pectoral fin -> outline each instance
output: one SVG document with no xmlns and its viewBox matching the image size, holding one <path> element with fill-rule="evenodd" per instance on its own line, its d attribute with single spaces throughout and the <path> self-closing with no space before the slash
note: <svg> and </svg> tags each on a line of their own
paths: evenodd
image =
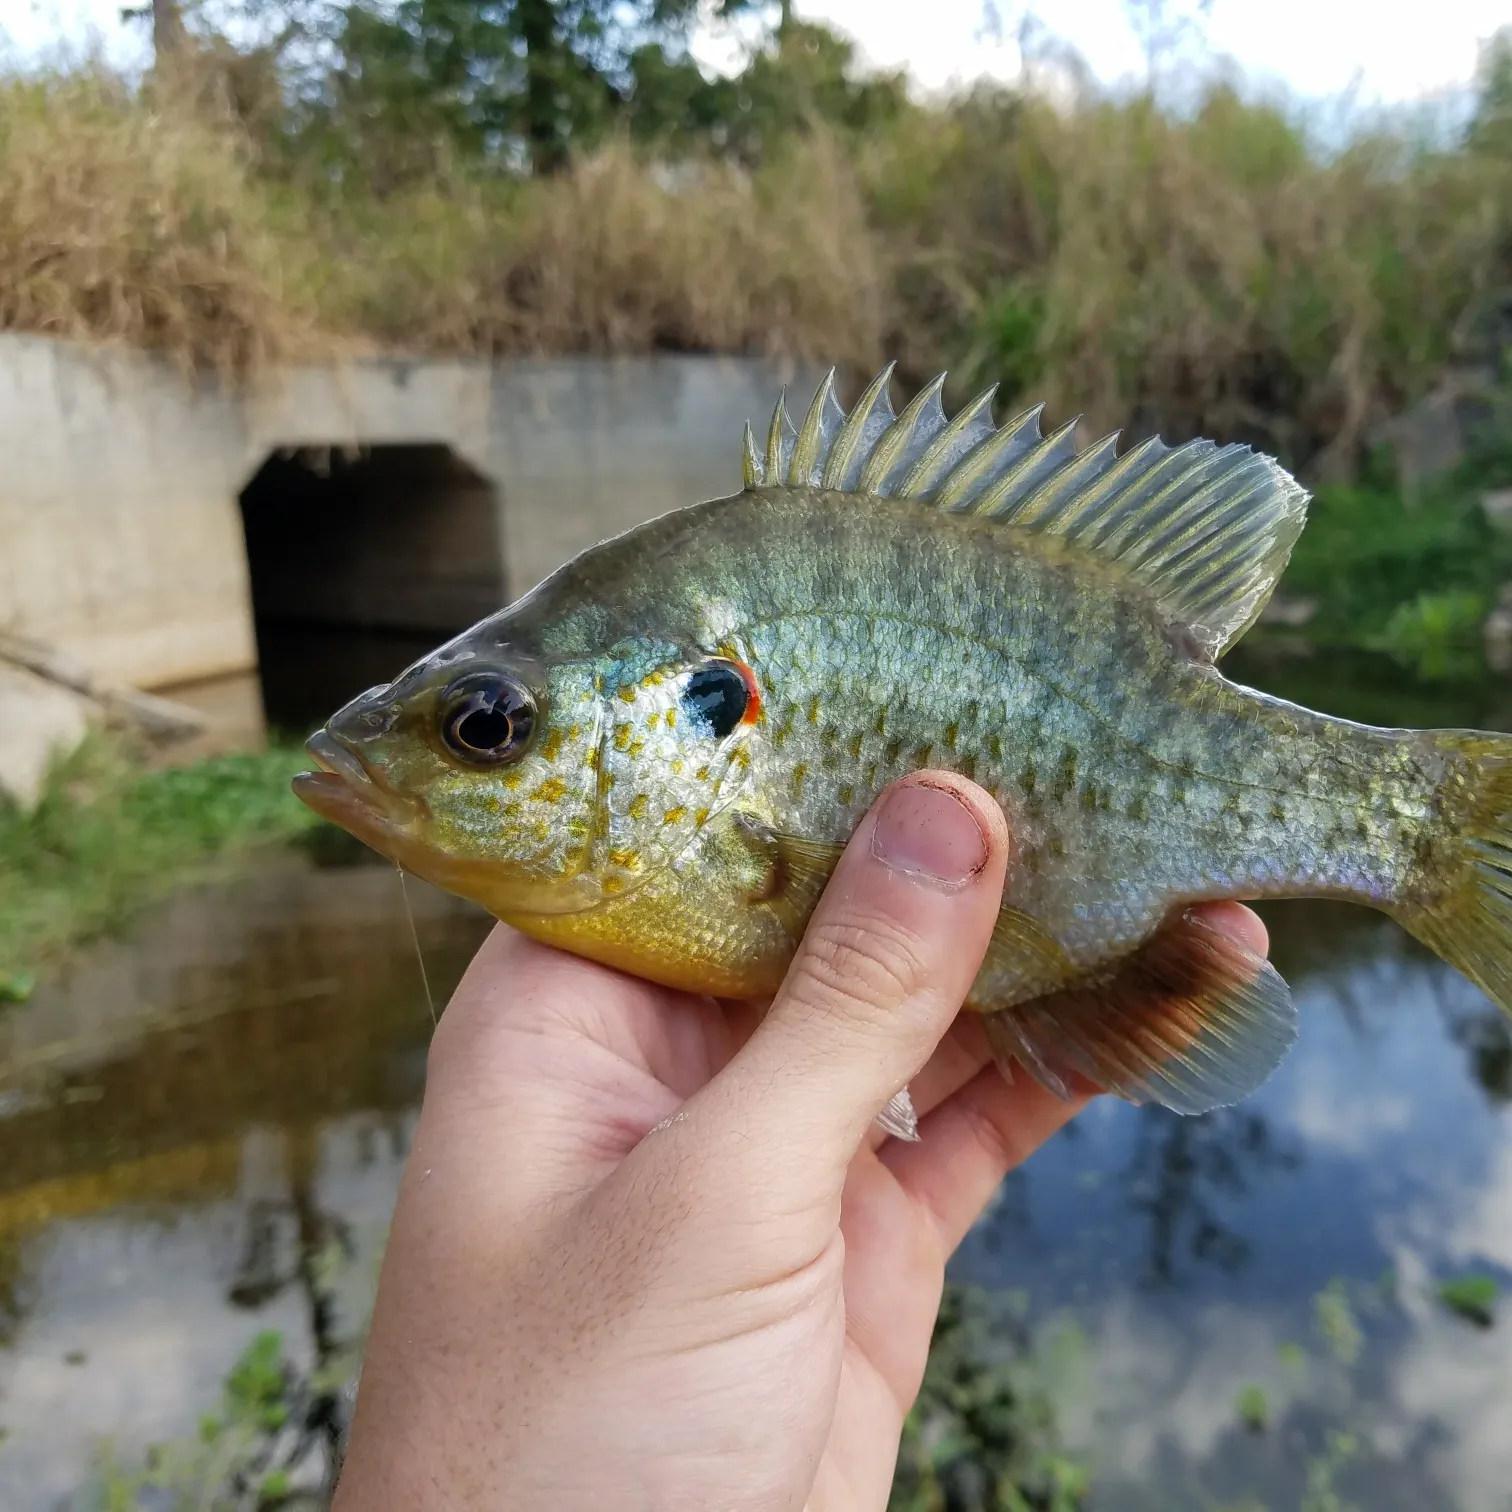
<svg viewBox="0 0 1512 1512">
<path fill-rule="evenodd" d="M 1270 1077 L 1295 1041 L 1298 1020 L 1286 983 L 1267 961 L 1190 912 L 1168 924 L 1101 983 L 1071 987 L 986 1016 L 988 1038 L 999 1065 L 1009 1074 L 1014 1064 L 1022 1065 L 1059 1097 L 1070 1095 L 1063 1071 L 1076 1072 L 1093 1083 L 1137 1103 L 1154 1102 L 1186 1115 L 1241 1101 Z"/>
<path fill-rule="evenodd" d="M 795 937 L 802 932 L 843 851 L 843 846 L 810 841 L 777 831 L 756 817 L 743 812 L 733 815 L 735 832 L 757 866 L 759 874 L 750 891 L 751 901 L 770 904 Z"/>
</svg>

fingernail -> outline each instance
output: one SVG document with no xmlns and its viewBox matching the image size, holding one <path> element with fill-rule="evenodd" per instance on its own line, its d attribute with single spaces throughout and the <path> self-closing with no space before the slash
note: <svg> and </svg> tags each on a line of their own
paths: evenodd
<svg viewBox="0 0 1512 1512">
<path fill-rule="evenodd" d="M 969 807 L 950 790 L 916 782 L 892 790 L 885 799 L 872 832 L 872 855 L 893 869 L 948 887 L 959 887 L 981 871 L 987 860 L 987 842 L 977 819 Z"/>
</svg>

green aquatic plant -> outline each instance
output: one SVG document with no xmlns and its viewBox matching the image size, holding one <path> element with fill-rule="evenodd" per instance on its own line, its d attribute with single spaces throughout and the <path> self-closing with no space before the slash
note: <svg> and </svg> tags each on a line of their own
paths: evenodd
<svg viewBox="0 0 1512 1512">
<path fill-rule="evenodd" d="M 1044 1380 L 1054 1367 L 1044 1353 L 1055 1354 L 1064 1367 L 1067 1354 L 1080 1348 L 1080 1334 L 1067 1330 L 1037 1353 L 1032 1347 L 1021 1313 L 985 1291 L 947 1285 L 934 1333 L 929 1360 L 918 1400 L 904 1427 L 889 1512 L 1078 1512 L 1090 1490 L 1089 1472 L 1060 1445 L 1054 1408 Z"/>
<path fill-rule="evenodd" d="M 35 973 L 23 970 L 12 970 L 0 976 L 0 1005 L 13 1005 L 26 1002 L 35 990 L 36 980 Z"/>
<path fill-rule="evenodd" d="M 1306 1469 L 1306 1486 L 1299 1512 L 1359 1512 L 1354 1504 L 1343 1499 L 1336 1488 L 1335 1482 L 1337 1475 L 1358 1457 L 1360 1446 L 1357 1436 L 1346 1431 L 1330 1429 L 1326 1437 L 1324 1452 L 1309 1459 Z"/>
<path fill-rule="evenodd" d="M 292 1468 L 303 1460 L 314 1442 L 307 1421 L 312 1409 L 308 1389 L 286 1361 L 282 1334 L 269 1330 L 255 1335 L 225 1377 L 218 1410 L 202 1417 L 197 1433 L 179 1441 L 148 1447 L 139 1465 L 124 1464 L 107 1444 L 98 1454 L 87 1506 L 94 1512 L 139 1512 L 148 1505 L 163 1512 L 274 1512 L 291 1496 Z"/>
<path fill-rule="evenodd" d="M 1280 1362 L 1287 1370 L 1299 1372 L 1304 1371 L 1307 1366 L 1307 1355 L 1303 1346 L 1294 1342 L 1285 1342 L 1278 1346 L 1277 1354 Z"/>
<path fill-rule="evenodd" d="M 1423 679 L 1433 681 L 1472 679 L 1482 667 L 1482 629 L 1491 605 L 1485 594 L 1472 589 L 1458 589 L 1445 592 L 1419 593 L 1414 599 L 1396 606 L 1380 638 L 1382 647 Z"/>
<path fill-rule="evenodd" d="M 1236 1401 L 1236 1410 L 1243 1424 L 1252 1431 L 1259 1432 L 1266 1430 L 1270 1422 L 1270 1405 L 1268 1397 L 1263 1387 L 1252 1383 L 1242 1389 Z"/>
<path fill-rule="evenodd" d="M 1335 1359 L 1346 1368 L 1354 1367 L 1363 1349 L 1364 1336 L 1351 1301 L 1347 1284 L 1341 1279 L 1335 1278 L 1314 1299 L 1314 1322 Z"/>
<path fill-rule="evenodd" d="M 1283 599 L 1309 602 L 1314 608 L 1300 635 L 1312 646 L 1383 651 L 1428 681 L 1455 681 L 1478 675 L 1482 669 L 1481 627 L 1503 583 L 1512 578 L 1512 536 L 1489 523 L 1480 496 L 1502 476 L 1499 462 L 1478 454 L 1452 475 L 1436 481 L 1411 499 L 1386 467 L 1376 466 L 1358 485 L 1327 484 L 1315 489 L 1308 520 L 1277 591 Z M 1261 623 L 1258 640 L 1298 633 Z"/>
<path fill-rule="evenodd" d="M 1494 1277 L 1481 1273 L 1473 1273 L 1441 1282 L 1435 1291 L 1438 1299 L 1455 1314 L 1483 1328 L 1490 1328 L 1495 1321 L 1494 1308 L 1501 1289 Z"/>
<path fill-rule="evenodd" d="M 183 885 L 223 858 L 259 842 L 287 839 L 310 830 L 317 821 L 289 794 L 289 779 L 309 763 L 297 747 L 282 744 L 263 751 L 223 754 L 172 769 L 152 766 L 136 747 L 99 733 L 53 768 L 37 808 L 26 813 L 0 798 L 0 985 L 0 1002 L 17 1000 L 74 945 L 121 927 L 141 906 Z"/>
</svg>

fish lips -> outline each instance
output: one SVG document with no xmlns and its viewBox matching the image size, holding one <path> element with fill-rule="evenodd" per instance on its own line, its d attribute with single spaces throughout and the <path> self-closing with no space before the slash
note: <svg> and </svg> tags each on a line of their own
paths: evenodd
<svg viewBox="0 0 1512 1512">
<path fill-rule="evenodd" d="M 382 784 L 358 754 L 325 728 L 310 737 L 305 747 L 319 769 L 297 775 L 292 782 L 293 793 L 317 814 L 345 829 L 384 854 L 392 856 L 393 848 L 409 838 L 410 828 L 419 816 L 419 805 Z"/>
</svg>

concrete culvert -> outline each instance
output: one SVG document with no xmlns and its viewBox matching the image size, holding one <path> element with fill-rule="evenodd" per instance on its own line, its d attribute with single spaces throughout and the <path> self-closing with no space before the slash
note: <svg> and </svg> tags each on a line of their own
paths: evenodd
<svg viewBox="0 0 1512 1512">
<path fill-rule="evenodd" d="M 391 677 L 416 656 L 502 606 L 508 598 L 498 498 L 492 483 L 445 444 L 401 444 L 358 448 L 308 447 L 272 453 L 240 493 L 264 706 L 269 726 L 298 734 L 357 692 Z"/>
</svg>

